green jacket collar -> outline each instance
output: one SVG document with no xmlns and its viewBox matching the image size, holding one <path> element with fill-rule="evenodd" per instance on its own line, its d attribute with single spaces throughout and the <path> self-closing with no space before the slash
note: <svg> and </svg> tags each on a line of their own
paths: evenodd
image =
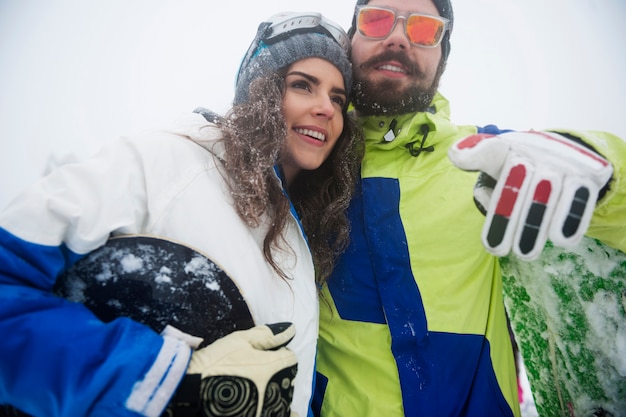
<svg viewBox="0 0 626 417">
<path fill-rule="evenodd" d="M 367 148 L 393 149 L 399 147 L 411 148 L 409 147 L 419 148 L 426 132 L 427 137 L 422 146 L 427 147 L 432 146 L 441 141 L 451 130 L 456 131 L 455 127 L 450 122 L 450 114 L 449 103 L 440 93 L 436 94 L 428 111 L 391 116 L 363 116 L 358 118 L 360 124 L 363 128 Z"/>
</svg>

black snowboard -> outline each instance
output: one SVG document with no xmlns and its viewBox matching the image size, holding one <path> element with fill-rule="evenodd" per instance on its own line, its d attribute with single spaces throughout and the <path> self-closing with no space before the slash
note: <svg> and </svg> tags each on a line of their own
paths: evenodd
<svg viewBox="0 0 626 417">
<path fill-rule="evenodd" d="M 125 236 L 112 238 L 103 246 L 82 259 L 58 279 L 53 292 L 64 298 L 84 304 L 102 320 L 108 322 L 120 317 L 129 317 L 150 327 L 160 333 L 168 324 L 186 333 L 203 338 L 202 347 L 236 330 L 243 330 L 253 327 L 254 323 L 246 303 L 237 286 L 221 268 L 206 256 L 191 248 L 164 238 L 144 236 Z"/>
</svg>

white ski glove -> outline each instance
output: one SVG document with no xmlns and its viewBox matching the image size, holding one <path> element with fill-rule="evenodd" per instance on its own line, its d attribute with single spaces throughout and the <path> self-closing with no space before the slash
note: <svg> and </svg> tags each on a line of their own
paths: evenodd
<svg viewBox="0 0 626 417">
<path fill-rule="evenodd" d="M 571 247 L 580 241 L 588 228 L 600 190 L 607 184 L 613 173 L 612 165 L 600 155 L 583 146 L 556 133 L 532 132 L 511 132 L 498 135 L 476 134 L 458 141 L 449 149 L 448 155 L 453 164 L 466 171 L 482 171 L 473 193 L 476 203 L 486 216 L 482 234 L 482 241 L 487 250 L 498 256 L 505 256 L 511 251 L 522 259 L 531 260 L 538 257 L 549 238 L 555 246 Z"/>
<path fill-rule="evenodd" d="M 295 335 L 295 328 L 290 322 L 257 326 L 247 330 L 234 332 L 193 353 L 187 370 L 187 374 L 173 402 L 187 402 L 181 398 L 189 398 L 190 392 L 197 396 L 198 379 L 200 387 L 199 407 L 201 416 L 266 416 L 287 417 L 295 415 L 290 412 L 294 388 L 293 384 L 297 371 L 297 356 L 285 346 Z M 170 409 L 181 409 L 181 404 L 171 404 Z M 181 411 L 169 413 L 177 415 Z"/>
</svg>

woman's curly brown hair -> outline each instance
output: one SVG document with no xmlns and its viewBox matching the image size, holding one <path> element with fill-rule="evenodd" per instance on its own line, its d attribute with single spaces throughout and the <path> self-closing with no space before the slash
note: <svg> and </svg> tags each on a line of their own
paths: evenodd
<svg viewBox="0 0 626 417">
<path fill-rule="evenodd" d="M 233 107 L 218 125 L 222 130 L 225 149 L 224 167 L 237 212 L 243 221 L 250 227 L 268 227 L 263 244 L 264 255 L 269 264 L 285 279 L 289 279 L 274 260 L 274 251 L 284 247 L 283 231 L 290 212 L 290 204 L 280 184 L 276 179 L 275 166 L 280 163 L 281 151 L 285 146 L 287 135 L 286 125 L 282 112 L 282 105 L 285 85 L 283 72 L 256 79 L 251 85 L 249 101 Z M 363 140 L 361 131 L 344 109 L 344 128 L 335 146 L 327 159 L 318 169 L 311 171 L 301 171 L 287 190 L 288 195 L 301 220 L 312 254 L 316 270 L 316 280 L 320 285 L 324 283 L 331 272 L 338 257 L 348 245 L 350 227 L 346 210 L 353 195 L 360 172 L 360 165 L 363 152 Z M 265 226 L 261 216 L 268 216 L 269 220 Z"/>
</svg>

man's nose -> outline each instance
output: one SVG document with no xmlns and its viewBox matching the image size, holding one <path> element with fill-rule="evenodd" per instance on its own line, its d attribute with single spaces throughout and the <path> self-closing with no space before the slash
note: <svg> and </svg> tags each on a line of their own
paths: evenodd
<svg viewBox="0 0 626 417">
<path fill-rule="evenodd" d="M 395 25 L 388 37 L 384 41 L 384 45 L 386 48 L 408 50 L 410 47 L 410 43 L 405 30 L 406 18 L 401 16 L 399 16 L 396 21 Z"/>
</svg>

